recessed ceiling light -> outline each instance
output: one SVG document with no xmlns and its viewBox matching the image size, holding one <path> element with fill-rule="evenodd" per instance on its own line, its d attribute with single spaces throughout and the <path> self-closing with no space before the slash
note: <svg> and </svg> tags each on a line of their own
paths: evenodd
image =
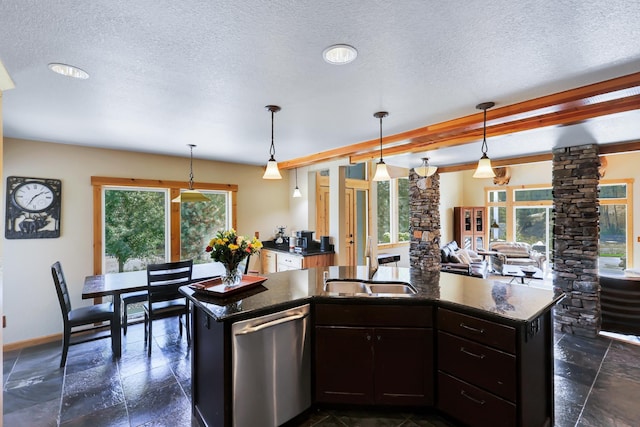
<svg viewBox="0 0 640 427">
<path fill-rule="evenodd" d="M 89 74 L 85 71 L 79 68 L 67 64 L 57 63 L 48 63 L 48 68 L 54 72 L 65 76 L 80 79 L 89 79 Z"/>
<path fill-rule="evenodd" d="M 353 47 L 349 45 L 343 44 L 338 44 L 327 47 L 323 52 L 323 57 L 325 61 L 331 64 L 340 65 L 346 64 L 351 62 L 356 59 L 357 55 L 357 50 Z"/>
</svg>

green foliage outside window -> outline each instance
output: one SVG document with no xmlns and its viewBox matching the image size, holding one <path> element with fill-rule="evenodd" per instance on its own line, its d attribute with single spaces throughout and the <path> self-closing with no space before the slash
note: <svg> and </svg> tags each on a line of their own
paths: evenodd
<svg viewBox="0 0 640 427">
<path fill-rule="evenodd" d="M 398 242 L 409 241 L 410 212 L 409 179 L 397 179 L 398 189 Z"/>
<path fill-rule="evenodd" d="M 211 262 L 210 254 L 206 253 L 205 249 L 210 240 L 214 237 L 218 231 L 224 230 L 230 227 L 227 223 L 227 195 L 224 193 L 212 193 L 202 192 L 212 201 L 203 203 L 185 203 L 181 204 L 181 259 L 193 259 L 195 263 L 200 263 Z"/>
<path fill-rule="evenodd" d="M 136 259 L 145 260 L 164 261 L 165 255 L 165 192 L 134 190 L 105 190 L 105 255 L 116 259 L 118 272 L 125 271 L 125 265 L 127 261 Z M 145 269 L 147 264 L 143 262 L 137 267 L 132 267 L 131 269 Z M 112 272 L 108 267 L 106 272 Z"/>
<path fill-rule="evenodd" d="M 390 181 L 379 181 L 377 184 L 377 199 L 378 207 L 377 205 L 378 235 L 378 243 L 389 243 L 391 238 L 390 229 Z"/>
</svg>

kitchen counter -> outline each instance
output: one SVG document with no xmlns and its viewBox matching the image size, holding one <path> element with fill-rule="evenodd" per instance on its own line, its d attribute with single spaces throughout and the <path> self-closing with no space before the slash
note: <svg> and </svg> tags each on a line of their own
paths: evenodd
<svg viewBox="0 0 640 427">
<path fill-rule="evenodd" d="M 230 298 L 220 299 L 212 298 L 198 293 L 186 286 L 181 288 L 181 292 L 187 296 L 192 302 L 218 321 L 233 321 L 271 310 L 277 310 L 301 304 L 312 299 L 352 299 L 356 302 L 360 301 L 380 304 L 401 302 L 406 304 L 421 303 L 425 300 L 438 302 L 441 307 L 458 306 L 488 315 L 502 318 L 508 322 L 530 322 L 558 301 L 561 297 L 555 297 L 552 290 L 531 287 L 441 272 L 429 273 L 416 272 L 409 268 L 380 266 L 371 278 L 368 269 L 363 266 L 354 267 L 332 266 L 302 270 L 295 270 L 269 274 L 267 280 L 261 285 Z M 329 296 L 323 289 L 324 271 L 328 271 L 328 279 L 336 278 L 381 281 L 393 281 L 408 282 L 418 290 L 417 295 L 392 297 Z"/>
<path fill-rule="evenodd" d="M 434 408 L 468 426 L 553 426 L 553 335 L 551 309 L 562 297 L 550 290 L 441 272 L 425 273 L 408 268 L 382 266 L 372 273 L 364 266 L 353 267 L 331 266 L 273 273 L 260 285 L 224 299 L 210 297 L 185 286 L 179 289 L 192 302 L 192 404 L 194 416 L 200 425 L 232 426 L 242 415 L 233 415 L 239 394 L 246 398 L 243 387 L 234 383 L 239 371 L 249 378 L 272 378 L 274 362 L 294 366 L 291 370 L 276 368 L 277 372 L 312 372 L 299 378 L 306 396 L 314 389 L 312 405 L 374 405 Z M 292 319 L 307 319 L 307 332 L 296 334 L 297 340 L 309 336 L 309 344 L 291 346 L 292 338 L 281 339 L 282 346 L 266 350 L 265 354 L 276 355 L 274 361 L 262 362 L 265 356 L 243 357 L 249 362 L 241 367 L 236 362 L 243 346 L 235 350 L 239 337 L 232 331 L 239 325 L 253 319 L 259 322 L 251 331 L 267 330 L 279 335 L 274 326 L 283 324 L 283 320 L 265 321 L 260 319 L 291 312 Z M 355 295 L 324 292 L 324 279 L 352 279 L 360 281 L 407 282 L 417 290 L 416 294 Z M 259 400 L 254 404 L 265 407 L 250 413 L 269 413 L 272 407 Z M 292 362 L 283 362 L 280 356 L 290 356 L 293 349 L 301 350 Z M 310 407 L 306 404 L 292 414 L 300 417 Z M 297 313 L 303 306 L 310 307 L 306 315 Z M 270 337 L 263 343 L 277 342 Z M 273 405 L 284 400 L 276 397 Z"/>
</svg>

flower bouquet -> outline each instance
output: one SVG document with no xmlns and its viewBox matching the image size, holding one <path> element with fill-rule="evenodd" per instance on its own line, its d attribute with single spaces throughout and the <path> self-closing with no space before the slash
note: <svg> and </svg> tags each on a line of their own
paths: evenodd
<svg viewBox="0 0 640 427">
<path fill-rule="evenodd" d="M 230 286 L 238 285 L 242 278 L 242 272 L 238 270 L 240 263 L 250 255 L 257 253 L 262 247 L 261 241 L 255 237 L 249 240 L 243 236 L 239 236 L 234 229 L 223 231 L 218 231 L 215 237 L 209 243 L 205 250 L 210 253 L 212 259 L 223 264 L 225 268 L 225 275 L 221 278 L 224 284 Z"/>
</svg>

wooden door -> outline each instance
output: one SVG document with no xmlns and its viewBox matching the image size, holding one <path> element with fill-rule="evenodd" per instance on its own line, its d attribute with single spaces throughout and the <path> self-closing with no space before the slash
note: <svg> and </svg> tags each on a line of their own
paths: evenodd
<svg viewBox="0 0 640 427">
<path fill-rule="evenodd" d="M 318 239 L 322 236 L 329 236 L 329 209 L 330 205 L 329 200 L 329 186 L 317 186 L 316 197 L 316 232 L 315 234 Z"/>
<path fill-rule="evenodd" d="M 355 190 L 352 188 L 345 188 L 345 243 L 344 247 L 346 252 L 346 263 L 350 266 L 357 265 L 356 251 L 358 242 L 357 243 L 356 222 L 356 207 Z"/>
</svg>

